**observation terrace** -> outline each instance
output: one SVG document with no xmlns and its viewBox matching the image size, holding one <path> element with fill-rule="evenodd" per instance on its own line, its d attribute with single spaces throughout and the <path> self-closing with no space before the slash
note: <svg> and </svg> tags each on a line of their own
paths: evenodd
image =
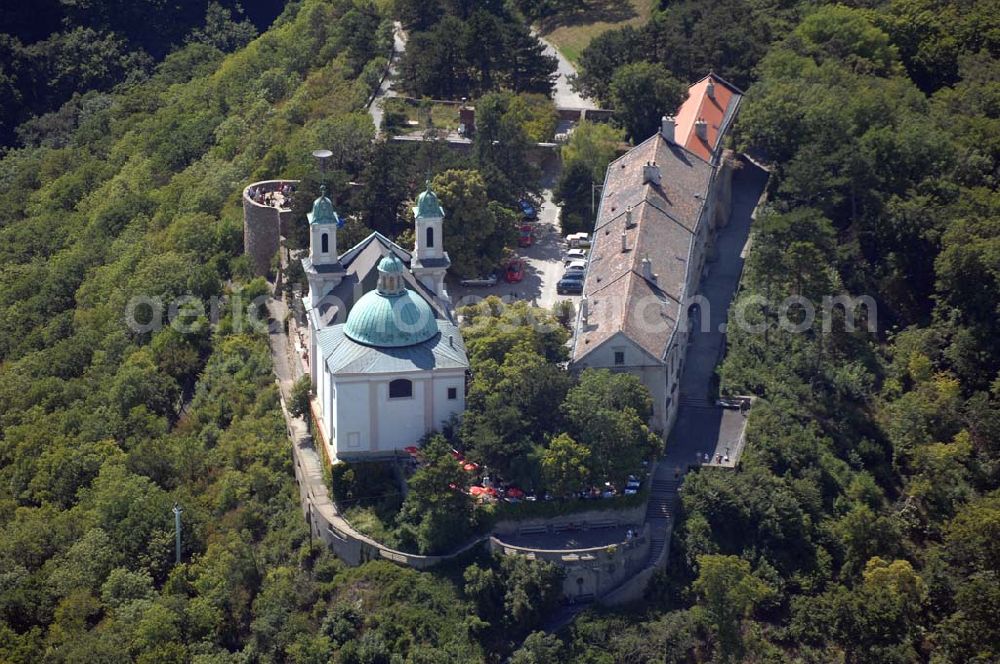
<svg viewBox="0 0 1000 664">
<path fill-rule="evenodd" d="M 292 221 L 292 194 L 299 184 L 299 180 L 267 180 L 252 183 L 243 190 L 242 199 L 244 214 L 244 253 L 250 257 L 255 275 L 266 275 L 270 271 L 272 258 L 279 249 L 283 228 Z"/>
</svg>

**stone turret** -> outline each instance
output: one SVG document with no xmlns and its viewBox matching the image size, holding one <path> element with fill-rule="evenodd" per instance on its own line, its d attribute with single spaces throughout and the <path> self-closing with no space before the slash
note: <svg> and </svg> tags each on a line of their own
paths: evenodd
<svg viewBox="0 0 1000 664">
<path fill-rule="evenodd" d="M 254 273 L 262 276 L 269 273 L 272 260 L 280 245 L 280 238 L 288 224 L 292 223 L 292 212 L 290 203 L 282 198 L 283 204 L 265 202 L 265 196 L 278 192 L 284 187 L 295 187 L 300 182 L 296 180 L 267 180 L 252 183 L 243 190 L 242 200 L 244 215 L 244 253 L 250 258 Z"/>
</svg>

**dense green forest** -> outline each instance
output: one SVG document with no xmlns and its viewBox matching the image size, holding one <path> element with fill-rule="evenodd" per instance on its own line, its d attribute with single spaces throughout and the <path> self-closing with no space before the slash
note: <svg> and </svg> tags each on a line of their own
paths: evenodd
<svg viewBox="0 0 1000 664">
<path fill-rule="evenodd" d="M 722 390 L 761 396 L 749 419 L 748 448 L 737 473 L 706 469 L 688 477 L 668 567 L 640 610 L 587 616 L 575 624 L 567 644 L 537 641 L 538 652 L 588 661 L 915 662 L 993 662 L 1000 658 L 1000 509 L 1000 344 L 996 339 L 1000 297 L 1000 60 L 1000 13 L 995 2 L 895 1 L 814 7 L 792 2 L 672 3 L 646 27 L 605 33 L 582 56 L 581 84 L 604 99 L 621 63 L 641 58 L 661 63 L 683 81 L 698 77 L 709 67 L 748 89 L 735 144 L 773 166 L 768 207 L 754 225 L 753 243 L 736 306 L 751 323 L 770 323 L 766 333 L 750 333 L 731 319 L 728 354 L 720 369 Z M 878 331 L 869 334 L 864 310 L 852 333 L 841 316 L 826 330 L 820 317 L 796 334 L 777 326 L 777 308 L 761 307 L 757 298 L 807 297 L 818 305 L 825 294 L 870 295 Z"/>
<path fill-rule="evenodd" d="M 0 145 L 59 140 L 50 135 L 51 124 L 67 116 L 90 112 L 111 103 L 106 91 L 143 81 L 166 55 L 186 43 L 203 43 L 229 53 L 244 46 L 279 14 L 284 4 L 283 0 L 252 0 L 246 13 L 238 2 L 199 0 L 177 4 L 105 0 L 100 2 L 53 0 L 13 3 L 0 14 Z"/>
<path fill-rule="evenodd" d="M 522 192 L 538 191 L 537 173 L 527 165 L 522 90 L 538 90 L 551 68 L 525 40 L 528 18 L 558 10 L 559 2 L 441 2 L 416 16 L 420 4 L 306 0 L 281 6 L 189 3 L 181 17 L 162 3 L 45 2 L 4 12 L 0 51 L 3 151 L 0 174 L 0 662 L 361 662 L 548 661 L 984 663 L 1000 659 L 1000 346 L 995 339 L 1000 287 L 1000 10 L 989 0 L 874 0 L 843 5 L 783 0 L 665 2 L 646 26 L 605 32 L 582 53 L 578 85 L 601 101 L 622 108 L 617 129 L 584 129 L 568 148 L 561 187 L 564 200 L 582 200 L 623 135 L 642 139 L 652 108 L 671 109 L 681 86 L 713 70 L 748 90 L 733 145 L 773 167 L 767 209 L 759 216 L 737 306 L 754 322 L 774 322 L 775 311 L 755 306 L 755 296 L 871 295 L 877 307 L 877 332 L 817 322 L 800 333 L 749 334 L 733 324 L 720 377 L 723 389 L 761 396 L 750 415 L 747 451 L 737 472 L 706 470 L 687 476 L 668 566 L 640 605 L 616 612 L 590 610 L 559 636 L 529 634 L 554 607 L 557 574 L 544 566 L 480 556 L 428 574 L 376 562 L 349 570 L 310 540 L 298 503 L 264 332 L 247 324 L 247 306 L 267 285 L 251 278 L 242 250 L 239 192 L 248 181 L 281 175 L 319 184 L 308 152 L 320 145 L 335 150 L 326 178 L 348 218 L 343 247 L 375 228 L 394 236 L 407 232 L 399 212 L 429 171 L 454 209 L 455 257 L 471 272 L 482 268 L 473 233 L 490 228 L 491 250 L 514 238 L 510 207 Z M 480 131 L 471 153 L 460 157 L 432 143 L 406 149 L 377 140 L 364 105 L 379 79 L 389 47 L 391 18 L 402 19 L 434 57 L 451 57 L 460 85 L 441 94 L 482 94 Z M 480 376 L 466 433 L 484 456 L 509 446 L 533 450 L 532 425 L 544 421 L 547 392 L 528 393 L 513 413 Z M 134 296 L 181 297 L 219 301 L 217 316 L 194 317 L 193 332 L 130 329 L 122 316 Z M 551 369 L 501 336 L 484 345 L 493 383 L 512 384 Z M 499 21 L 498 49 L 522 54 L 532 71 L 512 70 L 470 40 Z M 183 507 L 183 563 L 174 566 L 172 505 Z M 569 223 L 586 228 L 588 206 L 576 203 Z M 414 84 L 440 85 L 415 65 Z"/>
<path fill-rule="evenodd" d="M 474 98 L 499 87 L 515 92 L 549 93 L 552 86 L 551 78 L 556 68 L 555 58 L 543 54 L 543 47 L 531 34 L 520 13 L 500 0 L 395 0 L 392 7 L 409 34 L 406 51 L 400 63 L 400 81 L 402 88 L 413 96 L 449 99 Z"/>
</svg>

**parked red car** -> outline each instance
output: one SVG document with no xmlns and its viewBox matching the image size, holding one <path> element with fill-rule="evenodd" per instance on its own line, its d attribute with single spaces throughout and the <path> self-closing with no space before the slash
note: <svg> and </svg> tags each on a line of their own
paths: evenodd
<svg viewBox="0 0 1000 664">
<path fill-rule="evenodd" d="M 508 263 L 506 271 L 506 281 L 510 283 L 516 283 L 521 281 L 524 276 L 524 264 L 523 260 L 519 258 L 515 258 Z"/>
<path fill-rule="evenodd" d="M 532 224 L 525 224 L 520 227 L 519 246 L 523 247 L 527 247 L 531 246 L 534 240 L 534 234 Z"/>
</svg>

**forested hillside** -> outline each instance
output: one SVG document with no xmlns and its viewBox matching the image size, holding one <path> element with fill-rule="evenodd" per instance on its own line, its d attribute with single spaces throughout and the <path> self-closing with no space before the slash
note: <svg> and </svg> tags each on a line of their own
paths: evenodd
<svg viewBox="0 0 1000 664">
<path fill-rule="evenodd" d="M 105 107 L 110 101 L 105 92 L 144 81 L 164 57 L 184 44 L 203 43 L 229 53 L 244 46 L 282 11 L 283 0 L 252 0 L 245 11 L 238 1 L 195 0 L 178 4 L 105 0 L 98 2 L 77 2 L 61 0 L 38 0 L 31 2 L 10 3 L 0 14 L 0 145 L 28 144 L 41 140 L 52 144 L 51 130 L 69 117 Z M 31 116 L 41 116 L 30 123 Z"/>
<path fill-rule="evenodd" d="M 193 43 L 169 54 L 146 81 L 123 89 L 56 128 L 63 140 L 9 151 L 0 162 L 0 615 L 0 662 L 208 662 L 239 661 L 327 661 L 335 650 L 343 661 L 366 661 L 389 650 L 428 661 L 446 661 L 478 652 L 462 625 L 466 607 L 450 585 L 433 577 L 378 564 L 349 572 L 310 539 L 299 510 L 265 337 L 247 325 L 246 304 L 266 290 L 262 280 L 247 282 L 238 196 L 245 182 L 277 173 L 293 176 L 307 172 L 309 149 L 342 140 L 368 145 L 373 129 L 362 107 L 372 87 L 363 70 L 376 51 L 382 68 L 387 47 L 377 18 L 369 28 L 344 34 L 347 24 L 364 25 L 365 6 L 310 1 L 292 5 L 266 34 L 230 56 L 205 43 Z M 224 300 L 219 321 L 201 320 L 196 333 L 134 332 L 123 321 L 127 303 L 135 296 L 161 297 L 166 302 L 180 294 Z M 173 503 L 183 507 L 183 564 L 174 567 Z M 392 615 L 393 632 L 366 630 Z"/>
<path fill-rule="evenodd" d="M 996 339 L 1000 297 L 1000 143 L 1000 45 L 996 2 L 895 1 L 855 7 L 731 2 L 733 13 L 722 18 L 716 3 L 673 3 L 646 28 L 606 34 L 583 54 L 583 81 L 600 95 L 605 63 L 642 58 L 660 61 L 683 78 L 708 65 L 748 88 L 735 144 L 773 166 L 768 207 L 755 223 L 752 248 L 735 308 L 757 329 L 750 331 L 731 313 L 728 354 L 720 370 L 723 391 L 761 396 L 750 415 L 747 450 L 737 473 L 706 469 L 687 478 L 668 571 L 639 611 L 586 617 L 575 626 L 568 646 L 537 641 L 533 648 L 591 661 L 661 661 L 934 662 L 996 662 L 1000 656 L 1000 508 L 1000 344 Z M 825 330 L 821 298 L 842 293 L 870 296 L 872 307 L 859 310 L 854 332 L 848 331 L 841 311 Z M 817 317 L 793 331 L 779 325 L 779 304 L 791 295 L 815 302 Z M 708 43 L 690 41 L 691 59 L 672 49 L 653 49 L 665 29 L 683 19 L 687 35 L 712 35 Z M 751 32 L 764 36 L 752 49 L 729 55 L 734 16 L 744 16 Z"/>
<path fill-rule="evenodd" d="M 268 288 L 242 257 L 240 192 L 247 182 L 277 176 L 317 181 L 310 150 L 332 148 L 326 178 L 347 221 L 341 247 L 376 229 L 394 236 L 407 231 L 397 212 L 431 171 L 476 228 L 449 216 L 453 258 L 473 273 L 496 260 L 475 246 L 473 231 L 490 229 L 499 252 L 516 234 L 510 206 L 539 183 L 526 161 L 525 99 L 497 87 L 542 91 L 551 65 L 527 39 L 527 16 L 565 3 L 492 3 L 476 12 L 467 1 L 381 3 L 293 1 L 260 37 L 231 4 L 133 21 L 138 3 L 47 2 L 5 13 L 0 50 L 4 153 L 0 159 L 0 662 L 501 662 L 552 609 L 551 578 L 527 563 L 478 558 L 427 574 L 376 562 L 348 570 L 310 538 L 299 508 L 264 332 L 248 323 L 248 305 Z M 758 218 L 737 307 L 751 323 L 776 322 L 779 311 L 758 302 L 846 293 L 869 296 L 876 306 L 849 331 L 840 312 L 827 330 L 822 315 L 796 332 L 774 326 L 759 334 L 731 324 L 720 389 L 760 396 L 749 416 L 748 448 L 737 471 L 705 470 L 687 476 L 668 566 L 638 607 L 585 613 L 560 636 L 529 635 L 511 662 L 749 662 L 986 664 L 1000 659 L 1000 346 L 995 339 L 1000 297 L 1000 10 L 994 0 L 888 0 L 838 5 L 791 0 L 662 2 L 648 25 L 603 33 L 581 55 L 580 87 L 620 112 L 616 129 L 586 129 L 571 147 L 581 153 L 560 195 L 587 199 L 622 134 L 641 139 L 653 108 L 673 108 L 680 87 L 714 70 L 747 90 L 733 146 L 772 166 L 768 208 Z M 480 132 L 470 154 L 459 157 L 432 143 L 409 150 L 378 140 L 364 105 L 383 72 L 394 16 L 418 34 L 415 51 L 450 60 L 462 84 L 450 89 L 443 70 L 411 59 L 414 91 L 430 94 L 480 94 Z M 466 425 L 481 446 L 532 448 L 531 424 L 547 412 L 488 400 L 489 391 L 539 367 L 495 357 L 498 380 L 473 383 L 481 412 Z M 182 295 L 206 303 L 184 332 L 125 324 L 134 297 L 174 300 Z M 498 47 L 525 56 L 525 71 L 479 46 L 495 30 Z M 182 564 L 174 565 L 173 504 L 183 508 Z M 247 13 L 261 29 L 270 20 L 258 2 Z M 570 222 L 586 228 L 588 205 L 575 206 Z M 525 390 L 518 397 L 543 403 L 553 395 Z"/>
</svg>

